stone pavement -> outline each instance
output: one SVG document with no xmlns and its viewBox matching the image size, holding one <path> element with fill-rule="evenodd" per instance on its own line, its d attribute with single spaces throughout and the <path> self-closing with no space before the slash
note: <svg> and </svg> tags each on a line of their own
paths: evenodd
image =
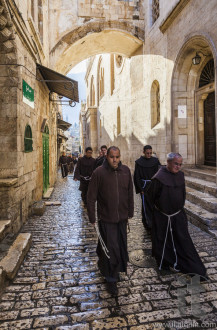
<svg viewBox="0 0 217 330">
<path fill-rule="evenodd" d="M 95 230 L 88 222 L 86 211 L 82 207 L 78 183 L 73 181 L 72 176 L 65 179 L 59 177 L 51 201 L 61 201 L 61 206 L 48 206 L 43 216 L 32 216 L 24 227 L 23 232 L 32 232 L 32 246 L 15 279 L 5 289 L 0 298 L 0 329 L 82 329 L 128 329 L 132 330 L 151 329 L 217 329 L 217 259 L 217 241 L 208 234 L 193 226 L 189 225 L 192 238 L 208 270 L 210 281 L 199 286 L 200 293 L 191 295 L 192 284 L 184 294 L 183 298 L 186 308 L 181 309 L 180 305 L 181 293 L 180 289 L 186 290 L 186 283 L 180 280 L 180 274 L 163 271 L 159 271 L 151 255 L 151 245 L 150 238 L 143 228 L 140 215 L 140 199 L 136 198 L 136 204 L 135 217 L 130 220 L 129 249 L 132 263 L 129 263 L 127 276 L 121 273 L 121 279 L 118 285 L 119 293 L 117 297 L 113 297 L 106 291 L 105 282 L 97 269 L 96 244 L 97 240 Z M 191 304 L 191 299 L 199 297 L 201 302 L 196 305 Z M 144 268 L 134 265 L 141 262 L 141 253 Z M 182 276 L 190 284 L 190 279 Z"/>
</svg>

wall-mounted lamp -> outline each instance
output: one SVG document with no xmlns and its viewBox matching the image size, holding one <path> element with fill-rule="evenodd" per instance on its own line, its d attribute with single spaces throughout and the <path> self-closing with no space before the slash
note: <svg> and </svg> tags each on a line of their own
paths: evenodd
<svg viewBox="0 0 217 330">
<path fill-rule="evenodd" d="M 199 56 L 199 55 L 196 51 L 196 56 L 192 58 L 192 63 L 195 65 L 199 65 L 201 60 L 201 56 Z"/>
<path fill-rule="evenodd" d="M 196 51 L 196 56 L 192 58 L 192 63 L 195 65 L 199 65 L 201 61 L 201 57 L 198 53 L 200 53 L 204 56 L 208 56 L 204 54 L 200 51 L 199 51 L 197 52 Z"/>
</svg>

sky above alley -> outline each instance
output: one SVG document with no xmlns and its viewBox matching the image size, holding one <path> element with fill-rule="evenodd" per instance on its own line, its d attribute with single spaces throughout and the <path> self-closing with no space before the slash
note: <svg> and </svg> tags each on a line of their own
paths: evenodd
<svg viewBox="0 0 217 330">
<path fill-rule="evenodd" d="M 68 105 L 63 105 L 62 107 L 63 115 L 63 119 L 67 121 L 72 124 L 77 123 L 79 123 L 79 114 L 81 107 L 81 101 L 85 101 L 86 99 L 86 90 L 84 78 L 85 78 L 86 68 L 86 60 L 84 60 L 71 69 L 67 76 L 72 79 L 78 81 L 79 97 L 79 102 L 78 104 L 77 102 L 75 107 L 71 107 Z"/>
</svg>

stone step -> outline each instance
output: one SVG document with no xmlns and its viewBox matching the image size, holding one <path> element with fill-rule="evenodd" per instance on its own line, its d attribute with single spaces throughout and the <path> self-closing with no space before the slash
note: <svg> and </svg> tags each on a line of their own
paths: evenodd
<svg viewBox="0 0 217 330">
<path fill-rule="evenodd" d="M 212 170 L 206 170 L 198 168 L 184 168 L 183 170 L 186 176 L 188 176 L 196 178 L 203 180 L 212 182 L 216 183 L 216 173 Z"/>
<path fill-rule="evenodd" d="M 45 203 L 42 201 L 38 201 L 40 202 L 35 202 L 32 206 L 32 214 L 40 216 L 44 214 L 46 207 L 45 208 Z"/>
<path fill-rule="evenodd" d="M 217 230 L 217 214 L 215 213 L 209 212 L 199 205 L 197 205 L 186 200 L 185 205 L 185 210 L 189 221 L 198 227 L 207 232 L 213 231 Z"/>
<path fill-rule="evenodd" d="M 53 192 L 54 188 L 55 187 L 52 187 L 48 189 L 43 195 L 43 199 L 49 199 L 51 196 Z"/>
<path fill-rule="evenodd" d="M 216 213 L 217 211 L 217 198 L 207 193 L 204 193 L 200 191 L 198 191 L 192 188 L 186 187 L 186 199 L 191 202 L 202 207 L 206 210 L 212 213 Z"/>
<path fill-rule="evenodd" d="M 1 242 L 10 231 L 11 227 L 11 220 L 0 220 L 0 240 Z"/>
<path fill-rule="evenodd" d="M 196 190 L 198 190 L 204 193 L 208 193 L 211 195 L 215 197 L 217 197 L 217 187 L 216 183 L 207 181 L 205 180 L 200 179 L 189 176 L 185 176 L 185 180 L 186 184 L 187 187 L 192 188 Z"/>
<path fill-rule="evenodd" d="M 200 169 L 205 170 L 209 172 L 213 172 L 215 175 L 216 171 L 216 167 L 212 166 L 202 165 L 196 165 L 195 167 L 196 169 Z"/>
<path fill-rule="evenodd" d="M 8 279 L 12 280 L 15 276 L 28 251 L 30 247 L 32 235 L 29 233 L 20 233 L 10 248 L 7 254 L 0 262 L 0 269 L 3 269 Z"/>
</svg>

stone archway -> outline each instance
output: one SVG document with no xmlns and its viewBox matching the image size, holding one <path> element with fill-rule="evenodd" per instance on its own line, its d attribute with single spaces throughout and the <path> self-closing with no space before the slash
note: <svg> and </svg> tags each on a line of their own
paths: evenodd
<svg viewBox="0 0 217 330">
<path fill-rule="evenodd" d="M 75 65 L 88 57 L 104 53 L 114 53 L 126 56 L 132 56 L 142 45 L 144 41 L 145 33 L 144 29 L 145 25 L 145 14 L 143 1 L 130 1 L 108 0 L 104 1 L 100 0 L 83 1 L 59 0 L 49 0 L 49 30 L 53 32 L 49 35 L 49 41 L 50 61 L 49 66 L 55 70 L 65 74 Z"/>
<path fill-rule="evenodd" d="M 71 68 L 81 61 L 97 54 L 110 53 L 116 53 L 128 57 L 139 54 L 142 54 L 142 49 L 144 38 L 144 31 L 129 23 L 112 21 L 108 22 L 93 22 L 87 23 L 64 35 L 51 50 L 50 53 L 50 67 L 64 74 L 70 71 Z"/>
<path fill-rule="evenodd" d="M 204 140 L 204 102 L 210 93 L 216 91 L 216 80 L 212 83 L 206 85 L 199 89 L 199 81 L 202 70 L 208 61 L 213 58 L 215 63 L 217 53 L 209 36 L 203 34 L 189 36 L 188 39 L 180 51 L 175 62 L 172 79 L 172 91 L 171 95 L 172 111 L 172 119 L 171 123 L 172 127 L 172 149 L 183 154 L 184 162 L 189 165 L 204 164 L 205 147 Z M 192 59 L 196 54 L 197 51 L 201 57 L 201 62 L 197 65 L 192 64 Z"/>
</svg>

